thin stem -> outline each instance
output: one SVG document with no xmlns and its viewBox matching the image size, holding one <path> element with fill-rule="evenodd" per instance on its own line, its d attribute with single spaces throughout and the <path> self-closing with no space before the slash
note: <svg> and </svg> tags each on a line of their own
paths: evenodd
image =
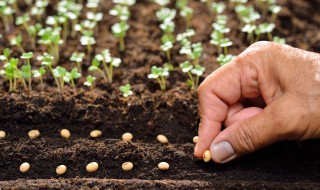
<svg viewBox="0 0 320 190">
<path fill-rule="evenodd" d="M 76 95 L 76 91 L 75 84 L 73 78 L 71 78 L 71 83 L 73 90 L 74 88 L 74 92 Z"/>
<path fill-rule="evenodd" d="M 171 61 L 170 50 L 167 50 L 166 53 L 167 58 L 169 63 L 171 63 Z"/>
<path fill-rule="evenodd" d="M 13 88 L 12 79 L 9 79 L 9 92 L 11 92 Z"/>
<path fill-rule="evenodd" d="M 125 42 L 123 37 L 119 37 L 119 48 L 121 52 L 125 51 L 126 46 L 125 48 Z"/>
<path fill-rule="evenodd" d="M 79 73 L 82 74 L 82 71 L 80 62 L 77 62 L 78 70 L 79 68 Z"/>
<path fill-rule="evenodd" d="M 191 73 L 189 71 L 188 73 L 189 77 L 192 82 L 191 90 L 192 89 L 194 89 L 195 84 L 194 83 L 194 79 Z"/>
</svg>

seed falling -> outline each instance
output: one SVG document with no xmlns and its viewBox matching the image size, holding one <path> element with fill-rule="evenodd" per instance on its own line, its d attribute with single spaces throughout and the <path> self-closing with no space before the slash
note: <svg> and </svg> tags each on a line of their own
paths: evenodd
<svg viewBox="0 0 320 190">
<path fill-rule="evenodd" d="M 198 141 L 198 136 L 194 136 L 196 137 L 193 137 L 193 142 L 196 144 Z"/>
<path fill-rule="evenodd" d="M 70 138 L 71 134 L 69 130 L 67 129 L 63 129 L 60 131 L 60 135 L 64 138 L 66 139 Z"/>
<path fill-rule="evenodd" d="M 89 163 L 86 167 L 86 170 L 91 173 L 92 172 L 93 172 L 97 171 L 99 166 L 97 162 L 93 162 Z"/>
<path fill-rule="evenodd" d="M 3 138 L 7 137 L 6 136 L 6 132 L 1 130 L 0 131 L 0 139 Z"/>
<path fill-rule="evenodd" d="M 211 159 L 211 155 L 209 150 L 206 150 L 203 154 L 203 159 L 205 162 L 209 162 Z"/>
<path fill-rule="evenodd" d="M 101 136 L 102 134 L 103 133 L 99 130 L 93 130 L 92 132 L 91 130 L 90 137 L 94 138 L 97 138 Z"/>
<path fill-rule="evenodd" d="M 158 164 L 158 168 L 161 170 L 168 170 L 169 168 L 169 164 L 166 162 L 161 162 Z"/>
<path fill-rule="evenodd" d="M 131 141 L 133 139 L 133 135 L 130 133 L 124 133 L 122 136 L 123 141 Z"/>
<path fill-rule="evenodd" d="M 125 171 L 129 171 L 133 169 L 133 163 L 131 162 L 124 162 L 122 165 L 122 169 Z"/>
<path fill-rule="evenodd" d="M 19 169 L 21 169 L 19 170 L 23 173 L 26 173 L 30 168 L 30 164 L 26 162 L 25 162 L 21 164 Z"/>
<path fill-rule="evenodd" d="M 56 168 L 56 172 L 58 175 L 62 175 L 66 173 L 67 169 L 68 168 L 64 165 L 60 165 Z"/>
<path fill-rule="evenodd" d="M 169 142 L 166 136 L 162 135 L 158 135 L 157 138 L 158 141 L 163 144 L 169 143 Z"/>
<path fill-rule="evenodd" d="M 34 139 L 40 136 L 40 134 L 39 130 L 32 130 L 28 132 L 28 134 L 29 138 Z"/>
</svg>

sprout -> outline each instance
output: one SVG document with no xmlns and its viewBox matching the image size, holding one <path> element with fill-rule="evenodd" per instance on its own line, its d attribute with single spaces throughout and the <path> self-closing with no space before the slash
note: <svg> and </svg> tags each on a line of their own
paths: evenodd
<svg viewBox="0 0 320 190">
<path fill-rule="evenodd" d="M 64 76 L 63 75 L 63 80 L 68 83 L 71 82 L 71 85 L 74 90 L 74 93 L 76 93 L 76 89 L 75 85 L 74 80 L 79 78 L 81 77 L 81 73 L 79 73 L 77 68 L 74 68 L 70 71 L 72 72 L 66 72 Z"/>
<path fill-rule="evenodd" d="M 83 63 L 83 59 L 85 55 L 84 53 L 73 53 L 71 57 L 70 56 L 70 61 L 72 61 L 76 62 L 80 73 L 82 73 L 81 64 L 82 61 Z"/>
<path fill-rule="evenodd" d="M 246 32 L 248 34 L 247 38 L 249 39 L 251 44 L 254 42 L 254 32 L 257 28 L 256 25 L 252 25 L 248 24 L 244 26 L 241 30 L 242 32 Z"/>
<path fill-rule="evenodd" d="M 93 83 L 96 79 L 97 78 L 90 75 L 88 75 L 86 79 L 86 82 L 83 84 L 90 87 L 91 89 L 92 91 L 93 89 Z"/>
<path fill-rule="evenodd" d="M 167 6 L 165 5 L 169 4 L 170 0 L 153 0 L 153 2 L 154 2 L 161 6 L 162 7 Z"/>
<path fill-rule="evenodd" d="M 136 2 L 136 0 L 113 0 L 113 3 L 119 4 L 125 6 L 131 6 L 135 4 Z"/>
<path fill-rule="evenodd" d="M 43 76 L 46 72 L 47 71 L 43 68 L 45 67 L 40 67 L 39 70 L 33 70 L 32 73 L 34 78 L 40 78 L 40 82 L 42 89 L 43 87 Z"/>
<path fill-rule="evenodd" d="M 177 0 L 176 3 L 176 7 L 181 10 L 182 9 L 188 5 L 188 0 Z"/>
<path fill-rule="evenodd" d="M 211 5 L 213 13 L 216 15 L 222 14 L 223 12 L 226 8 L 226 7 L 225 3 L 221 2 L 218 3 L 214 2 L 215 3 L 211 3 L 213 4 Z"/>
<path fill-rule="evenodd" d="M 165 77 L 168 76 L 169 76 L 169 69 L 166 67 L 162 67 L 152 66 L 151 70 L 151 74 L 148 75 L 148 78 L 151 79 L 156 79 L 158 82 L 160 86 L 161 90 L 166 90 L 166 82 Z"/>
<path fill-rule="evenodd" d="M 59 59 L 59 45 L 63 43 L 63 40 L 61 39 L 60 32 L 61 28 L 59 27 L 54 28 L 50 27 L 47 27 L 40 30 L 39 29 L 38 36 L 42 37 L 38 41 L 38 43 L 41 44 L 45 45 L 51 56 L 52 55 L 54 58 L 54 64 L 58 63 Z"/>
<path fill-rule="evenodd" d="M 261 18 L 261 15 L 257 12 L 254 10 L 253 6 L 249 6 L 239 5 L 235 7 L 235 10 L 239 17 L 241 21 L 245 24 L 251 24 L 255 23 L 255 21 Z"/>
<path fill-rule="evenodd" d="M 171 21 L 175 18 L 176 14 L 176 10 L 175 9 L 163 8 L 158 11 L 156 13 L 157 18 L 163 23 Z"/>
<path fill-rule="evenodd" d="M 125 43 L 124 39 L 126 35 L 126 31 L 129 29 L 129 25 L 126 22 L 122 21 L 122 22 L 114 24 L 112 27 L 112 31 L 115 37 L 117 37 L 119 40 L 119 48 L 122 53 L 124 51 L 126 47 L 125 48 Z"/>
<path fill-rule="evenodd" d="M 275 24 L 273 23 L 264 23 L 260 24 L 256 29 L 255 32 L 257 36 L 257 40 L 255 41 L 258 41 L 260 37 L 260 35 L 265 33 L 267 34 L 270 41 L 272 41 L 273 40 L 272 35 L 272 31 L 274 30 L 275 26 Z"/>
<path fill-rule="evenodd" d="M 26 13 L 22 16 L 20 16 L 16 18 L 15 23 L 17 25 L 23 25 L 26 30 L 28 30 L 28 21 L 30 21 L 30 17 L 28 13 Z"/>
<path fill-rule="evenodd" d="M 187 73 L 189 77 L 187 84 L 190 85 L 191 89 L 196 90 L 197 90 L 199 83 L 199 79 L 201 75 L 203 75 L 205 68 L 200 66 L 200 65 L 193 66 L 189 61 L 185 61 L 184 63 L 180 64 L 180 68 L 181 68 L 183 73 Z M 194 74 L 195 76 L 195 77 L 193 76 Z"/>
<path fill-rule="evenodd" d="M 86 7 L 90 9 L 93 9 L 95 11 L 99 5 L 100 1 L 101 0 L 88 0 L 86 4 Z"/>
<path fill-rule="evenodd" d="M 274 42 L 281 44 L 286 44 L 286 39 L 285 38 L 281 38 L 278 36 L 274 36 L 273 39 Z"/>
<path fill-rule="evenodd" d="M 32 84 L 31 75 L 32 77 L 31 72 L 31 67 L 30 60 L 33 56 L 33 52 L 29 52 L 27 53 L 23 53 L 21 57 L 19 58 L 24 59 L 28 60 L 27 61 L 27 65 L 23 65 L 22 68 L 22 76 L 23 78 L 27 78 L 28 79 L 29 91 L 32 91 L 32 86 L 31 82 Z"/>
<path fill-rule="evenodd" d="M 271 5 L 269 8 L 269 10 L 272 14 L 272 18 L 274 21 L 277 17 L 277 16 L 281 10 L 282 9 L 281 6 L 275 5 Z"/>
<path fill-rule="evenodd" d="M 54 57 L 49 54 L 46 51 L 43 55 L 37 56 L 37 60 L 40 61 L 41 61 L 41 65 L 44 66 L 48 67 L 51 73 L 54 78 L 55 81 L 58 88 L 60 88 L 60 85 L 58 80 L 55 76 L 53 72 L 52 66 L 54 58 Z"/>
<path fill-rule="evenodd" d="M 81 36 L 80 41 L 81 45 L 86 46 L 87 48 L 88 56 L 89 58 L 92 52 L 92 44 L 93 46 L 96 42 L 95 38 L 91 36 Z"/>
<path fill-rule="evenodd" d="M 8 48 L 4 48 L 3 53 L 4 54 L 0 55 L 0 61 L 4 61 L 9 62 L 9 58 L 11 54 L 11 50 Z"/>
<path fill-rule="evenodd" d="M 14 20 L 13 15 L 15 12 L 15 11 L 10 5 L 6 4 L 10 2 L 6 1 L 1 1 L 0 8 L 0 15 L 2 19 L 5 29 L 6 33 L 9 33 L 14 25 Z"/>
<path fill-rule="evenodd" d="M 228 17 L 225 15 L 217 15 L 217 19 L 216 23 L 222 25 L 226 25 L 228 21 Z"/>
<path fill-rule="evenodd" d="M 233 7 L 235 7 L 242 4 L 246 4 L 248 1 L 249 0 L 231 0 L 232 6 Z"/>
<path fill-rule="evenodd" d="M 171 41 L 169 41 L 159 47 L 164 51 L 165 53 L 166 51 L 167 60 L 168 58 L 169 64 L 171 62 L 170 51 L 171 48 L 172 50 L 173 46 L 173 45 Z"/>
<path fill-rule="evenodd" d="M 189 7 L 185 6 L 187 7 L 184 7 L 184 8 L 180 10 L 180 16 L 184 17 L 185 19 L 185 21 L 188 29 L 189 28 L 191 27 L 192 16 L 193 14 L 193 9 Z"/>
<path fill-rule="evenodd" d="M 227 52 L 227 48 L 233 45 L 233 43 L 227 38 L 223 38 L 225 39 L 221 39 L 220 44 L 221 47 L 224 48 L 224 53 L 226 56 Z"/>
<path fill-rule="evenodd" d="M 60 87 L 60 91 L 61 93 L 64 86 L 64 76 L 65 76 L 67 72 L 66 69 L 60 66 L 58 66 L 54 69 L 53 70 L 53 75 L 57 80 L 59 84 L 58 86 Z"/>
<path fill-rule="evenodd" d="M 17 36 L 10 39 L 10 45 L 15 46 L 17 46 L 20 51 L 20 52 L 24 53 L 25 51 L 22 46 L 21 43 L 22 45 L 22 36 L 20 35 Z"/>
<path fill-rule="evenodd" d="M 222 66 L 232 61 L 235 57 L 235 56 L 228 54 L 229 55 L 220 54 L 218 58 L 217 59 L 219 65 Z"/>
<path fill-rule="evenodd" d="M 127 21 L 128 20 L 130 16 L 130 12 L 128 7 L 127 6 L 123 6 L 119 4 L 115 5 L 109 12 L 109 14 L 113 16 L 117 16 L 119 20 L 123 21 Z"/>
<path fill-rule="evenodd" d="M 127 97 L 132 95 L 133 93 L 131 90 L 131 85 L 129 84 L 124 85 L 126 86 L 120 86 L 119 90 L 123 93 L 123 97 Z"/>
<path fill-rule="evenodd" d="M 37 33 L 42 29 L 42 25 L 38 23 L 34 25 L 29 25 L 27 31 L 30 37 L 31 44 L 31 48 L 34 49 L 35 49 L 36 41 Z"/>
</svg>

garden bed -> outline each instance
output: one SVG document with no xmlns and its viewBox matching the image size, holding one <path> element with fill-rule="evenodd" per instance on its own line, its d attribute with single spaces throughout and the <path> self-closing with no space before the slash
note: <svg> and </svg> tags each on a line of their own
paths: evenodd
<svg viewBox="0 0 320 190">
<path fill-rule="evenodd" d="M 99 31 L 95 33 L 96 41 L 93 54 L 99 53 L 104 49 L 110 49 L 111 54 L 122 59 L 120 67 L 115 69 L 113 83 L 108 84 L 98 77 L 93 90 L 81 85 L 85 80 L 84 76 L 77 81 L 77 94 L 67 85 L 61 94 L 56 86 L 52 77 L 45 78 L 43 87 L 36 80 L 32 92 L 25 92 L 22 88 L 17 92 L 8 92 L 9 85 L 5 78 L 0 78 L 0 130 L 6 131 L 7 137 L 0 140 L 0 189 L 60 189 L 95 188 L 132 189 L 230 189 L 318 189 L 320 184 L 320 140 L 300 142 L 295 141 L 278 143 L 252 154 L 223 165 L 218 165 L 212 162 L 207 163 L 194 157 L 193 152 L 194 144 L 191 139 L 196 136 L 199 121 L 196 92 L 192 91 L 185 82 L 187 78 L 178 68 L 168 76 L 167 91 L 160 91 L 158 83 L 147 78 L 151 66 L 156 65 L 161 66 L 166 60 L 166 56 L 160 48 L 161 31 L 155 12 L 159 7 L 148 0 L 139 0 L 131 8 L 130 28 L 126 38 L 126 51 L 120 53 L 117 48 L 117 40 L 110 32 L 111 26 L 116 22 L 116 18 L 107 14 L 113 5 L 112 1 L 105 1 L 98 10 L 105 14 L 99 26 Z M 316 0 L 305 1 L 281 0 L 282 11 L 279 13 L 274 34 L 285 38 L 289 45 L 316 52 L 320 52 L 320 14 L 318 9 L 320 2 Z M 211 25 L 213 20 L 208 9 L 204 3 L 195 0 L 189 2 L 194 11 L 192 26 L 196 32 L 193 41 L 203 43 L 203 54 L 200 59 L 201 65 L 207 69 L 200 80 L 219 67 L 216 61 L 217 55 L 216 48 L 210 43 Z M 244 34 L 239 31 L 237 15 L 230 10 L 225 13 L 229 16 L 228 26 L 231 30 L 229 37 L 233 44 L 228 50 L 236 56 L 249 45 Z M 85 47 L 79 45 L 79 38 L 68 39 L 68 45 L 61 49 L 59 65 L 72 69 L 69 58 L 74 51 L 85 51 Z M 185 60 L 185 56 L 179 55 L 179 45 L 174 45 L 172 52 L 172 62 L 176 67 Z M 124 98 L 118 88 L 129 82 L 134 95 Z M 181 17 L 176 17 L 176 34 L 185 31 L 185 23 Z M 86 165 L 91 162 L 99 162 L 99 169 L 93 173 L 86 172 Z M 9 45 L 8 38 L 12 35 L 3 33 L 4 37 L 0 42 L 0 52 Z M 64 175 L 58 176 L 55 171 L 57 166 L 63 164 L 69 168 Z M 168 137 L 170 144 L 160 144 L 155 137 L 161 133 Z M 135 138 L 130 142 L 121 141 L 121 137 L 124 132 L 131 132 Z M 27 173 L 21 173 L 18 168 L 23 162 L 27 162 L 32 166 Z M 134 164 L 133 171 L 122 171 L 121 164 L 128 161 Z M 37 128 L 41 134 L 38 139 L 29 139 L 28 132 Z M 170 170 L 160 171 L 157 166 L 162 160 L 170 164 Z M 63 139 L 60 135 L 61 129 L 69 129 L 72 136 L 68 139 Z M 95 129 L 102 131 L 102 136 L 96 139 L 90 138 L 90 132 Z M 91 63 L 85 58 L 83 66 L 83 76 L 90 74 L 87 70 Z M 21 26 L 14 29 L 13 34 L 21 34 L 27 39 L 27 34 Z M 19 50 L 13 47 L 13 56 L 20 57 Z M 36 52 L 44 52 L 46 47 L 38 46 Z M 23 45 L 27 51 L 32 50 L 25 41 Z M 48 6 L 47 10 L 48 14 L 55 12 Z M 172 2 L 169 7 L 175 7 Z"/>
</svg>

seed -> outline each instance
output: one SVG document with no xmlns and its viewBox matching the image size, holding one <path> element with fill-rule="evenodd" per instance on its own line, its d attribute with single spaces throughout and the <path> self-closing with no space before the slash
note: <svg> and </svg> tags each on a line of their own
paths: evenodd
<svg viewBox="0 0 320 190">
<path fill-rule="evenodd" d="M 19 169 L 21 169 L 19 170 L 23 173 L 27 172 L 30 168 L 30 164 L 26 162 L 25 162 L 21 164 Z"/>
<path fill-rule="evenodd" d="M 67 169 L 68 168 L 64 165 L 60 165 L 56 168 L 56 172 L 58 175 L 62 175 L 66 173 Z"/>
<path fill-rule="evenodd" d="M 89 163 L 86 167 L 86 170 L 91 173 L 92 172 L 93 172 L 97 171 L 99 166 L 97 162 L 93 162 Z"/>
<path fill-rule="evenodd" d="M 169 168 L 169 164 L 166 162 L 161 162 L 158 164 L 158 168 L 161 170 L 168 170 Z"/>
<path fill-rule="evenodd" d="M 40 136 L 40 134 L 39 130 L 32 130 L 28 132 L 28 134 L 29 138 L 34 139 Z"/>
<path fill-rule="evenodd" d="M 90 136 L 93 138 L 97 138 L 101 136 L 102 134 L 103 133 L 99 130 L 93 130 L 92 132 L 91 130 Z"/>
<path fill-rule="evenodd" d="M 124 133 L 122 136 L 123 141 L 131 141 L 133 139 L 133 135 L 130 133 Z"/>
<path fill-rule="evenodd" d="M 124 162 L 122 165 L 122 169 L 125 171 L 129 171 L 133 169 L 133 163 L 129 162 Z"/>
<path fill-rule="evenodd" d="M 194 136 L 196 137 L 193 137 L 193 142 L 196 144 L 198 141 L 198 136 Z"/>
<path fill-rule="evenodd" d="M 0 133 L 0 138 L 5 138 L 6 136 L 6 132 L 1 130 Z"/>
<path fill-rule="evenodd" d="M 203 154 L 203 159 L 205 162 L 209 162 L 211 159 L 211 155 L 209 150 L 206 150 Z"/>
<path fill-rule="evenodd" d="M 160 143 L 165 144 L 169 142 L 166 136 L 162 135 L 158 135 L 157 138 L 157 139 Z"/>
<path fill-rule="evenodd" d="M 70 138 L 71 134 L 69 130 L 67 129 L 62 129 L 60 132 L 60 134 L 62 137 L 67 139 Z"/>
</svg>

